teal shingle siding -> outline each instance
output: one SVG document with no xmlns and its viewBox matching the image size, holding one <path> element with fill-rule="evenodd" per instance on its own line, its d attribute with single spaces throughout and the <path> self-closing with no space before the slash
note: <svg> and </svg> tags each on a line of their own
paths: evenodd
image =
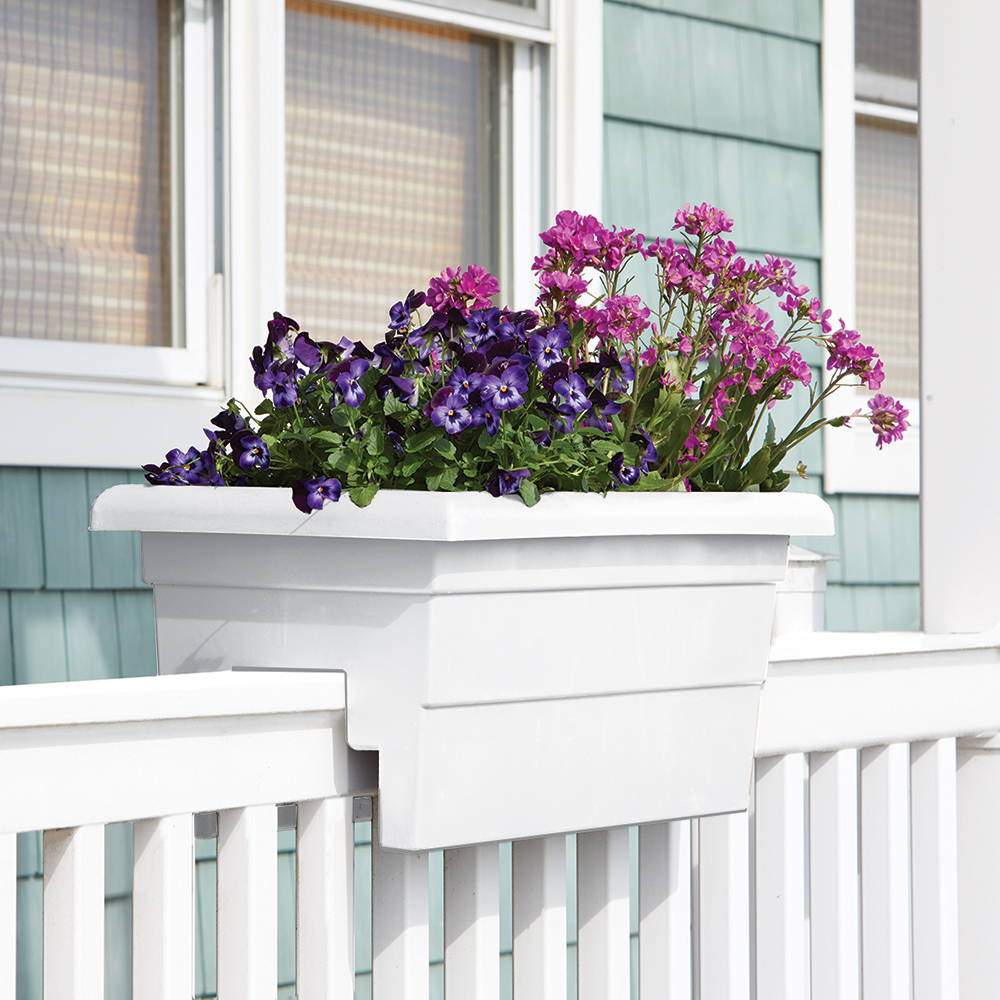
<svg viewBox="0 0 1000 1000">
<path fill-rule="evenodd" d="M 805 284 L 818 289 L 821 246 L 820 159 L 821 147 L 820 0 L 605 0 L 604 210 L 607 221 L 661 236 L 670 230 L 674 210 L 685 202 L 709 201 L 726 209 L 737 220 L 733 238 L 747 253 L 775 252 L 793 259 Z M 829 497 L 837 519 L 836 539 L 802 539 L 804 544 L 835 557 L 828 565 L 827 627 L 838 630 L 919 629 L 919 499 L 848 494 Z M 806 462 L 811 479 L 793 483 L 793 488 L 822 493 L 823 438 L 814 435 L 790 460 Z M 801 399 L 774 412 L 777 429 L 793 424 L 801 412 Z M 814 352 L 807 357 L 818 379 L 822 359 Z"/>
</svg>

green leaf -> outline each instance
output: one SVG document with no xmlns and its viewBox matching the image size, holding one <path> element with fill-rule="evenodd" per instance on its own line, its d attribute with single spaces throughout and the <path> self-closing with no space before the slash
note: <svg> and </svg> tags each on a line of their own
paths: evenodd
<svg viewBox="0 0 1000 1000">
<path fill-rule="evenodd" d="M 436 427 L 428 427 L 408 438 L 406 443 L 407 449 L 412 452 L 423 450 L 430 445 L 442 435 Z"/>
<path fill-rule="evenodd" d="M 456 454 L 456 448 L 453 441 L 444 437 L 438 437 L 434 442 L 433 446 L 438 453 L 447 459 L 453 459 Z"/>
<path fill-rule="evenodd" d="M 362 508 L 367 507 L 372 501 L 379 490 L 379 483 L 368 483 L 362 485 L 356 486 L 350 489 L 349 494 L 351 500 L 357 507 Z"/>
<path fill-rule="evenodd" d="M 265 399 L 255 408 L 254 413 L 262 415 L 268 415 L 272 413 L 274 409 L 272 401 L 268 399 Z"/>
<path fill-rule="evenodd" d="M 366 438 L 366 449 L 369 455 L 374 456 L 379 455 L 383 450 L 386 442 L 385 434 L 382 428 L 374 424 L 369 426 Z"/>
<path fill-rule="evenodd" d="M 766 475 L 770 468 L 772 450 L 768 445 L 760 449 L 751 459 L 746 468 L 746 475 L 751 482 L 760 482 Z"/>
<path fill-rule="evenodd" d="M 519 493 L 526 507 L 534 506 L 539 501 L 539 492 L 538 487 L 528 478 L 520 480 L 519 489 Z"/>
<path fill-rule="evenodd" d="M 335 445 L 341 444 L 343 440 L 343 435 L 333 431 L 325 430 L 310 432 L 311 439 L 318 441 Z"/>
</svg>

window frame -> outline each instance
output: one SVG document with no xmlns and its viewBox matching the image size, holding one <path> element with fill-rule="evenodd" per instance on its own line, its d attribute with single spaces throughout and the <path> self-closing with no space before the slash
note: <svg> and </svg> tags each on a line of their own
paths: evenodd
<svg viewBox="0 0 1000 1000">
<path fill-rule="evenodd" d="M 856 313 L 856 177 L 855 158 L 857 118 L 864 117 L 917 122 L 918 111 L 856 97 L 854 27 L 854 3 L 824 3 L 821 53 L 823 102 L 823 144 L 821 166 L 823 240 L 821 278 L 823 297 L 851 327 Z M 910 412 L 910 430 L 903 440 L 883 450 L 874 449 L 869 422 L 859 419 L 850 427 L 824 429 L 824 491 L 829 494 L 846 493 L 898 495 L 920 495 L 920 399 L 913 396 L 900 399 Z M 823 406 L 826 416 L 834 416 L 867 409 L 868 394 L 845 387 Z"/>
<path fill-rule="evenodd" d="M 31 442 L 0 438 L 0 464 L 123 466 L 135 463 L 145 437 L 139 428 L 168 426 L 170 435 L 193 436 L 208 399 L 222 398 L 221 276 L 215 273 L 216 206 L 215 67 L 217 0 L 182 0 L 172 13 L 170 26 L 171 172 L 171 206 L 170 234 L 172 314 L 175 332 L 184 328 L 184 347 L 122 345 L 0 336 L 0 418 L 7 426 L 32 425 Z M 73 442 L 65 442 L 67 425 L 73 428 Z M 152 437 L 169 441 L 167 434 L 155 433 Z"/>
</svg>

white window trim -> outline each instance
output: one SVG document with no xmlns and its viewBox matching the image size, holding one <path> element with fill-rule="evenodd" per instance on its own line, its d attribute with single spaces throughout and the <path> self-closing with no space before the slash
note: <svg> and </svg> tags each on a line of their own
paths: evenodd
<svg viewBox="0 0 1000 1000">
<path fill-rule="evenodd" d="M 856 287 L 855 132 L 857 115 L 862 114 L 914 122 L 916 114 L 855 99 L 854 0 L 839 3 L 824 3 L 822 43 L 823 141 L 821 174 L 823 218 L 821 282 L 824 301 L 851 326 L 856 313 Z M 900 400 L 909 409 L 911 428 L 903 440 L 878 451 L 868 421 L 859 419 L 850 427 L 824 428 L 824 492 L 912 495 L 920 494 L 920 400 L 912 397 Z M 867 409 L 867 395 L 844 387 L 824 407 L 829 417 Z"/>
<path fill-rule="evenodd" d="M 339 5 L 438 24 L 447 24 L 512 42 L 510 108 L 513 125 L 502 199 L 513 213 L 510 226 L 502 227 L 500 270 L 511 301 L 518 307 L 530 306 L 535 298 L 529 265 L 539 248 L 537 233 L 558 207 L 599 213 L 602 195 L 603 103 L 602 96 L 603 0 L 549 0 L 549 28 L 406 0 L 337 0 Z M 284 0 L 254 0 L 233 6 L 228 16 L 229 52 L 228 216 L 230 220 L 227 256 L 229 329 L 233 330 L 230 373 L 234 394 L 253 399 L 255 394 L 245 360 L 261 336 L 263 318 L 285 305 L 284 252 Z M 547 178 L 542 178 L 542 166 L 548 162 Z"/>
<path fill-rule="evenodd" d="M 0 419 L 7 428 L 31 428 L 22 436 L 9 432 L 0 438 L 0 464 L 125 467 L 156 459 L 160 447 L 196 441 L 212 400 L 224 397 L 221 361 L 221 281 L 213 272 L 214 217 L 213 0 L 184 0 L 182 22 L 171 29 L 182 33 L 181 46 L 173 46 L 175 94 L 182 94 L 182 125 L 171 132 L 179 139 L 173 151 L 172 204 L 182 206 L 171 221 L 171 248 L 183 246 L 183 253 L 174 253 L 175 315 L 183 316 L 185 347 L 175 348 L 0 337 Z"/>
</svg>

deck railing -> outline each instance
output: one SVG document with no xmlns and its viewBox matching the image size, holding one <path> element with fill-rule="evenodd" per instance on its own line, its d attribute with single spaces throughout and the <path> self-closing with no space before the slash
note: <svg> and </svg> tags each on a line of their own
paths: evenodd
<svg viewBox="0 0 1000 1000">
<path fill-rule="evenodd" d="M 673 999 L 878 1000 L 994 997 L 998 970 L 991 923 L 1000 884 L 1000 758 L 987 736 L 1000 729 L 1000 656 L 993 644 L 913 638 L 904 652 L 897 641 L 817 635 L 779 638 L 762 709 L 750 813 L 698 818 L 515 842 L 507 855 L 494 844 L 445 851 L 443 865 L 444 990 L 451 1000 L 562 1000 L 572 991 L 582 1000 Z M 0 997 L 15 997 L 16 834 L 44 829 L 44 986 L 46 1000 L 97 1000 L 104 997 L 104 826 L 134 821 L 132 972 L 135 1000 L 190 1000 L 194 979 L 194 814 L 217 814 L 218 996 L 224 1000 L 274 1000 L 277 986 L 277 848 L 279 805 L 296 804 L 296 996 L 303 1000 L 351 997 L 355 986 L 355 917 L 360 901 L 371 908 L 371 989 L 376 1000 L 413 1000 L 429 996 L 432 882 L 427 855 L 382 851 L 375 832 L 370 886 L 355 865 L 354 798 L 376 796 L 377 762 L 346 747 L 341 675 L 229 673 L 34 686 L 0 691 Z M 512 941 L 510 958 L 500 953 L 503 926 Z"/>
</svg>

